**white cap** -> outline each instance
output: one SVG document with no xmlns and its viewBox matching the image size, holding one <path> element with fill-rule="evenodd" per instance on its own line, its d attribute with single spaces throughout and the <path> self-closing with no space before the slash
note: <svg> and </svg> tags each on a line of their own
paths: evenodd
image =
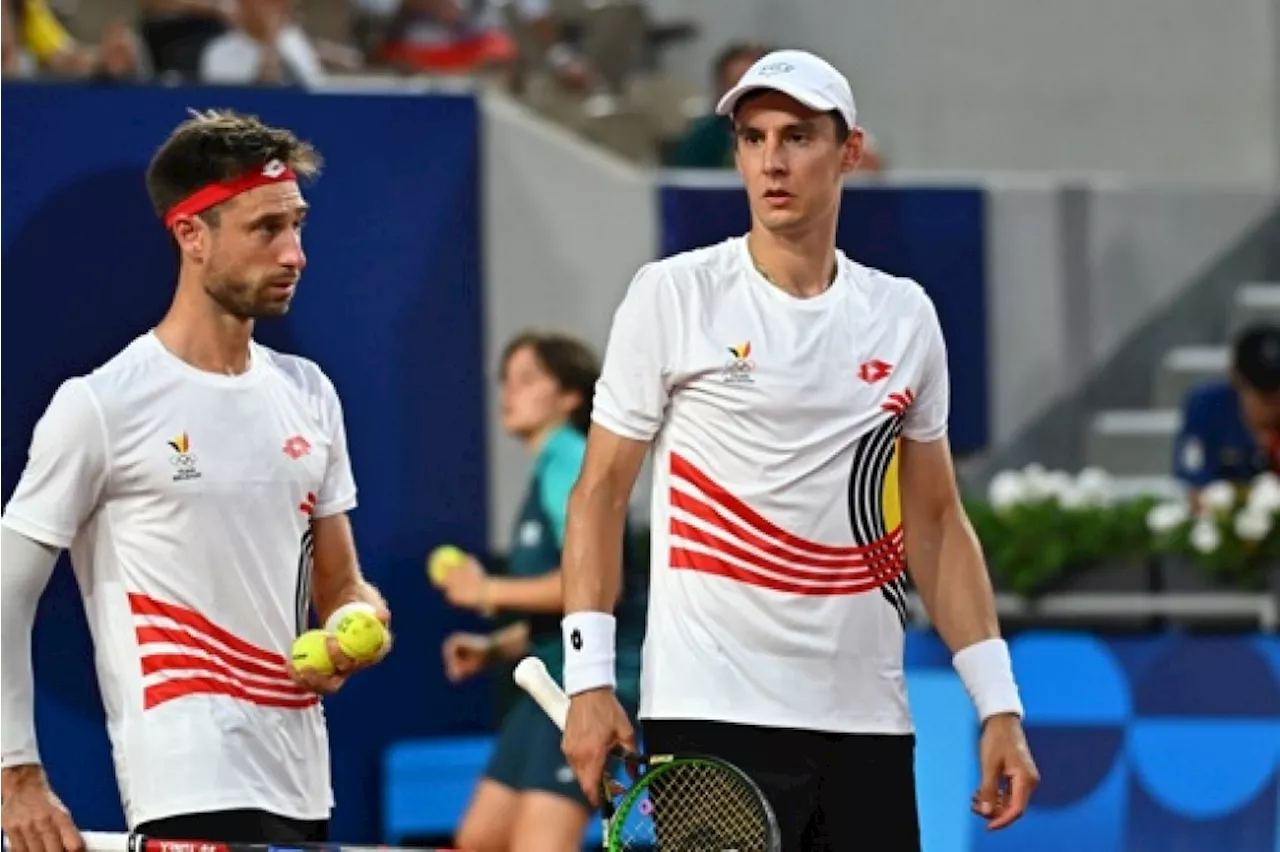
<svg viewBox="0 0 1280 852">
<path fill-rule="evenodd" d="M 787 95 L 804 105 L 819 112 L 839 111 L 850 129 L 856 127 L 856 109 L 851 87 L 846 77 L 828 62 L 809 52 L 796 50 L 780 50 L 768 54 L 757 60 L 719 101 L 715 112 L 721 115 L 731 115 L 742 97 L 751 92 L 761 90 L 773 90 Z"/>
</svg>

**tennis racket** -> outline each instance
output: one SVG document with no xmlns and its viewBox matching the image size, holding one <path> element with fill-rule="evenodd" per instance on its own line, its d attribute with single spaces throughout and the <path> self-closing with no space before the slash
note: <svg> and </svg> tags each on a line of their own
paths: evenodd
<svg viewBox="0 0 1280 852">
<path fill-rule="evenodd" d="M 604 848 L 610 852 L 638 852 L 651 849 L 660 852 L 781 852 L 780 834 L 774 812 L 760 789 L 742 770 L 716 757 L 695 755 L 637 755 L 617 747 L 606 770 L 602 800 Z M 526 691 L 563 731 L 571 701 L 537 657 L 527 657 L 515 668 L 514 679 Z"/>
</svg>

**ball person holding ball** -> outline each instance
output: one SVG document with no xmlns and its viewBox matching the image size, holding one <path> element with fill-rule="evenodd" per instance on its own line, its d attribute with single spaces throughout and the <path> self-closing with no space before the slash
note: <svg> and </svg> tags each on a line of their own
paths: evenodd
<svg viewBox="0 0 1280 852">
<path fill-rule="evenodd" d="M 715 755 L 754 776 L 776 811 L 786 852 L 822 848 L 913 852 L 920 848 L 914 772 L 914 739 L 903 668 L 908 570 L 981 719 L 982 782 L 972 805 L 992 829 L 1007 826 L 1022 814 L 1039 779 L 1022 728 L 1022 706 L 980 548 L 960 502 L 947 437 L 950 392 L 945 342 L 933 304 L 920 284 L 858 264 L 834 246 L 843 179 L 858 165 L 864 144 L 848 79 L 827 62 L 803 51 L 778 51 L 759 59 L 717 105 L 734 127 L 736 164 L 746 186 L 752 222 L 749 234 L 649 264 L 638 272 L 615 315 L 595 403 L 585 462 L 571 499 L 564 557 L 564 686 L 571 699 L 563 747 L 586 790 L 598 789 L 607 750 L 635 734 L 614 696 L 616 623 L 608 609 L 620 586 L 618 543 L 626 503 L 645 455 L 653 448 L 652 594 L 643 663 L 641 716 L 646 749 L 652 753 Z"/>
<path fill-rule="evenodd" d="M 380 659 L 388 645 L 381 633 L 390 617 L 382 597 L 362 576 L 347 514 L 357 503 L 341 404 L 334 385 L 315 363 L 255 343 L 255 320 L 286 314 L 306 264 L 301 229 L 308 208 L 299 183 L 319 172 L 319 153 L 290 132 L 232 112 L 195 113 L 176 128 L 155 154 L 145 177 L 150 198 L 180 260 L 176 290 L 169 313 L 103 366 L 61 384 L 35 428 L 26 466 L 4 513 L 2 532 L 2 820 L 7 843 L 15 852 L 78 850 L 84 842 L 42 769 L 34 725 L 31 632 L 37 604 L 62 550 L 69 548 L 88 617 L 121 796 L 129 829 L 165 839 L 284 844 L 326 840 L 332 805 L 328 735 L 319 697 L 337 690 L 353 672 Z M 309 651 L 302 669 L 288 660 L 295 638 L 307 628 L 311 607 L 323 624 L 352 602 L 364 602 L 365 618 L 333 625 L 336 637 Z"/>
<path fill-rule="evenodd" d="M 562 665 L 559 621 L 563 608 L 559 567 L 568 495 L 582 463 L 593 389 L 600 369 L 593 353 L 579 340 L 556 334 L 526 333 L 508 343 L 500 362 L 502 428 L 522 442 L 535 460 L 528 492 L 512 533 L 505 576 L 489 576 L 476 559 L 450 545 L 435 549 L 428 562 L 428 574 L 453 605 L 500 617 L 506 625 L 490 634 L 454 633 L 444 642 L 443 653 L 447 677 L 456 682 L 475 675 L 493 663 L 536 654 L 558 678 Z M 523 695 L 503 720 L 497 747 L 457 833 L 456 846 L 478 852 L 501 852 L 526 842 L 539 849 L 577 849 L 592 811 L 560 751 L 560 731 L 529 697 Z M 648 573 L 638 560 L 627 560 L 620 597 L 609 605 L 618 620 L 618 693 L 623 705 L 635 709 Z"/>
</svg>

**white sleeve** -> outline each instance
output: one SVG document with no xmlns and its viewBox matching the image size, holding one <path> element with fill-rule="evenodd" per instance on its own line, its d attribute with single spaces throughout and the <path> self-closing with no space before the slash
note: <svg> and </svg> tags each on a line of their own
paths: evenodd
<svg viewBox="0 0 1280 852">
<path fill-rule="evenodd" d="M 661 427 L 674 375 L 676 342 L 679 338 L 677 308 L 669 276 L 659 264 L 648 264 L 637 273 L 613 318 L 601 374 L 594 394 L 592 418 L 595 423 L 620 436 L 639 441 L 650 441 Z"/>
<path fill-rule="evenodd" d="M 921 289 L 921 301 L 919 333 L 924 350 L 915 398 L 907 410 L 902 436 L 917 442 L 930 442 L 942 438 L 947 432 L 950 409 L 950 385 L 946 346 L 936 311 L 931 299 Z"/>
<path fill-rule="evenodd" d="M 34 683 L 31 652 L 32 629 L 39 599 L 53 571 L 59 551 L 31 539 L 7 527 L 0 529 L 0 631 L 0 712 L 3 724 L 0 728 L 0 768 L 39 763 L 34 718 Z"/>
<path fill-rule="evenodd" d="M 200 57 L 199 77 L 201 82 L 223 84 L 237 84 L 253 82 L 257 78 L 261 64 L 261 56 L 246 48 L 233 34 L 226 34 L 215 39 L 207 44 Z"/>
<path fill-rule="evenodd" d="M 97 402 L 83 378 L 65 381 L 55 394 L 34 430 L 26 466 L 4 513 L 3 524 L 33 540 L 58 548 L 68 548 L 81 527 L 97 508 L 108 478 L 109 455 L 105 422 Z"/>
<path fill-rule="evenodd" d="M 312 517 L 320 518 L 352 510 L 357 504 L 357 491 L 349 456 L 342 406 L 335 387 L 328 378 L 323 377 L 323 416 L 330 440 L 328 464 Z"/>
</svg>

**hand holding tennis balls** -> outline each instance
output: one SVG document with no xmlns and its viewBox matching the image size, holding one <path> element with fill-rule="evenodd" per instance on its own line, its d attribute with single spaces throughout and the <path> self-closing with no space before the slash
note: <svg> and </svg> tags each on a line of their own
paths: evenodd
<svg viewBox="0 0 1280 852">
<path fill-rule="evenodd" d="M 391 637 L 383 618 L 388 617 L 385 607 L 380 609 L 368 603 L 357 601 L 341 606 L 331 614 L 324 628 L 307 631 L 294 642 L 291 654 L 290 675 L 297 684 L 314 693 L 327 695 L 337 691 L 352 673 L 381 660 L 390 651 Z"/>
</svg>

